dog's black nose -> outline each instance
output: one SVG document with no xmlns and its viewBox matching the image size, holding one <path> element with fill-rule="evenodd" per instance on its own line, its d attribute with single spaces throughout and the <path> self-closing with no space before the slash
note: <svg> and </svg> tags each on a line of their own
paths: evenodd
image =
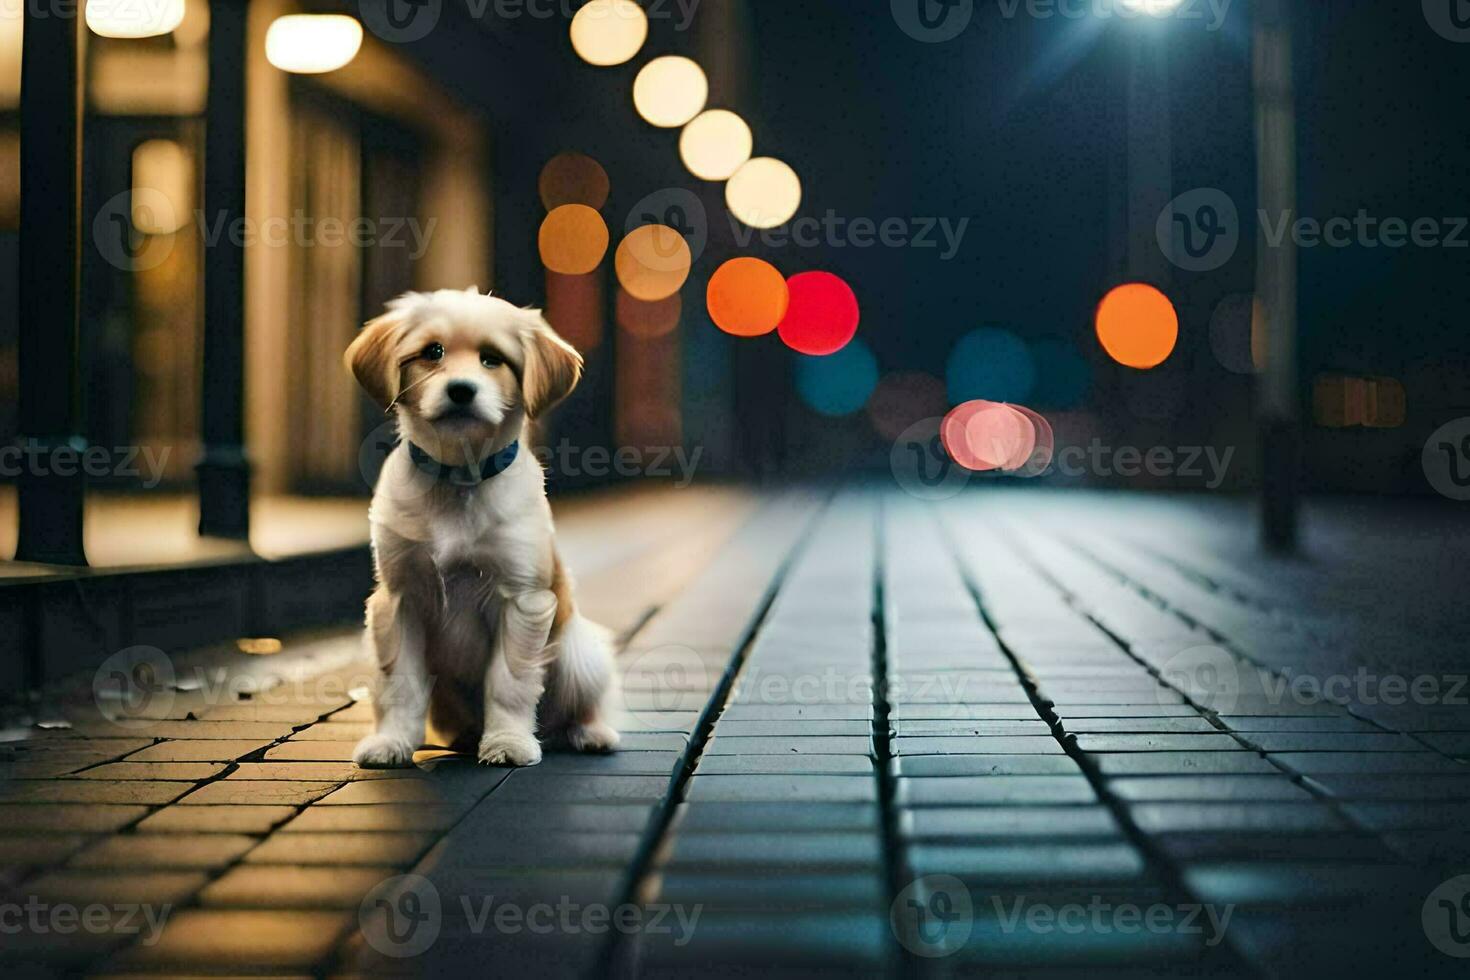
<svg viewBox="0 0 1470 980">
<path fill-rule="evenodd" d="M 477 394 L 477 387 L 472 383 L 458 381 L 450 383 L 447 387 L 446 392 L 450 400 L 457 405 L 466 405 L 472 402 Z"/>
</svg>

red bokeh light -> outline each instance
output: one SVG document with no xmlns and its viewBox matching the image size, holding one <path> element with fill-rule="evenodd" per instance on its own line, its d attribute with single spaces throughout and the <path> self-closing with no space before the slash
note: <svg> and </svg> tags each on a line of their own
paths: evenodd
<svg viewBox="0 0 1470 980">
<path fill-rule="evenodd" d="M 859 303 L 851 287 L 841 277 L 825 272 L 808 272 L 792 276 L 788 281 L 790 300 L 786 315 L 777 328 L 782 341 L 800 353 L 815 356 L 829 355 L 845 347 L 855 335 L 860 319 Z"/>
</svg>

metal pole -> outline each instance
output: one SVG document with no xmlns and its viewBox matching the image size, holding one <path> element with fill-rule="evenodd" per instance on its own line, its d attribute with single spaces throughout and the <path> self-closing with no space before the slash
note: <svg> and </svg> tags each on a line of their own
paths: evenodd
<svg viewBox="0 0 1470 980">
<path fill-rule="evenodd" d="M 206 249 L 204 260 L 205 315 L 203 349 L 202 427 L 203 455 L 197 466 L 201 534 L 248 540 L 250 469 L 245 450 L 244 322 L 245 318 L 245 259 L 243 243 L 227 234 Z M 209 66 L 205 137 L 204 208 L 208 221 L 229 229 L 245 217 L 246 125 L 246 73 L 248 34 L 248 0 L 217 0 L 212 5 L 208 52 Z"/>
<path fill-rule="evenodd" d="M 21 138 L 21 234 L 19 254 L 19 425 L 25 457 L 18 479 L 19 530 L 16 557 L 20 561 L 86 566 L 83 536 L 85 481 L 80 454 L 84 449 L 79 374 L 80 219 L 83 94 L 81 84 L 82 28 L 79 8 L 69 17 L 26 3 L 22 60 Z"/>
<path fill-rule="evenodd" d="M 1297 251 L 1290 235 L 1273 245 L 1265 239 L 1263 223 L 1257 250 L 1258 260 L 1256 294 L 1260 306 L 1265 362 L 1258 387 L 1258 412 L 1262 457 L 1262 536 L 1268 550 L 1292 552 L 1297 544 L 1300 453 L 1300 436 L 1297 358 Z M 1288 0 L 1256 0 L 1254 52 L 1259 200 L 1259 206 L 1273 221 L 1296 212 L 1296 135 L 1291 26 Z"/>
</svg>

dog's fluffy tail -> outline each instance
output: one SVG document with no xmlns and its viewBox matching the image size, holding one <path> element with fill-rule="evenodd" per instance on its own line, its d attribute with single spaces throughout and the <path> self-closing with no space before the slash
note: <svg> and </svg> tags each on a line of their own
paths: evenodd
<svg viewBox="0 0 1470 980">
<path fill-rule="evenodd" d="M 567 621 L 560 632 L 554 647 L 555 658 L 552 664 L 549 688 L 549 700 L 558 721 L 567 725 L 583 723 L 594 717 L 609 695 L 615 681 L 613 654 L 613 638 L 607 629 L 577 614 Z"/>
</svg>

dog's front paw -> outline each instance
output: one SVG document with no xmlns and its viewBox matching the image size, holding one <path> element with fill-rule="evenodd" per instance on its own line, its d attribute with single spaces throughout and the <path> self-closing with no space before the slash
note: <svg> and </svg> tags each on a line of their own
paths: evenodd
<svg viewBox="0 0 1470 980">
<path fill-rule="evenodd" d="M 572 725 L 567 732 L 568 741 L 573 749 L 580 752 L 597 753 L 612 752 L 620 743 L 620 735 L 614 728 L 602 721 L 594 721 L 589 723 Z"/>
<path fill-rule="evenodd" d="M 411 766 L 415 747 L 407 742 L 387 735 L 375 733 L 362 739 L 354 749 L 353 759 L 357 766 L 368 769 L 403 768 Z"/>
<path fill-rule="evenodd" d="M 530 766 L 538 764 L 542 758 L 542 750 L 534 735 L 518 731 L 502 730 L 485 733 L 479 743 L 478 758 L 481 763 L 489 765 Z"/>
</svg>

